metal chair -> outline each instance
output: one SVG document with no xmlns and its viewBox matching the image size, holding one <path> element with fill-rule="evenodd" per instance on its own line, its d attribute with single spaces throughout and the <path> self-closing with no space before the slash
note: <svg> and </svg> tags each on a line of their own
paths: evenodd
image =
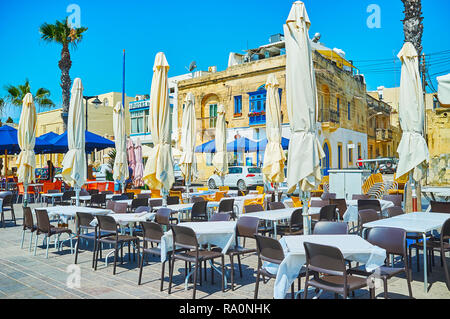
<svg viewBox="0 0 450 319">
<path fill-rule="evenodd" d="M 40 234 L 44 234 L 46 241 L 46 258 L 48 258 L 48 250 L 50 242 L 50 237 L 56 235 L 57 239 L 55 242 L 55 249 L 58 245 L 60 235 L 65 233 L 69 235 L 71 248 L 71 252 L 73 252 L 72 237 L 71 238 L 72 232 L 69 228 L 60 227 L 56 227 L 50 224 L 50 222 L 47 211 L 46 209 L 35 209 L 35 212 L 37 220 L 37 225 L 35 246 L 34 255 L 36 255 L 37 246 L 38 242 L 38 238 Z"/>
<path fill-rule="evenodd" d="M 267 270 L 263 266 L 263 262 L 268 262 L 274 264 L 280 265 L 284 259 L 284 252 L 282 247 L 280 243 L 275 239 L 254 234 L 255 236 L 257 247 L 258 262 L 254 295 L 254 299 L 258 298 L 259 285 L 260 277 L 263 276 L 263 283 L 268 282 L 264 278 L 276 278 L 276 274 L 273 274 Z M 292 283 L 291 288 L 291 292 L 292 300 L 294 297 L 294 283 Z M 299 278 L 305 276 L 305 272 L 300 272 Z M 298 280 L 300 290 L 300 279 L 299 282 Z"/>
<path fill-rule="evenodd" d="M 124 235 L 120 234 L 119 228 L 116 222 L 112 216 L 106 216 L 98 215 L 96 216 L 98 223 L 98 231 L 102 233 L 109 234 L 109 236 L 100 237 L 97 241 L 97 246 L 95 252 L 95 264 L 94 269 L 97 270 L 97 266 L 98 262 L 99 252 L 103 243 L 111 245 L 114 247 L 114 260 L 113 275 L 117 274 L 116 273 L 116 267 L 119 247 L 121 250 L 121 263 L 123 263 L 123 246 L 128 243 L 128 253 L 129 261 L 131 261 L 131 257 L 130 246 L 133 242 L 137 248 L 138 252 L 138 263 L 140 251 L 139 244 L 139 238 L 136 236 Z"/>
<path fill-rule="evenodd" d="M 23 248 L 23 246 L 26 230 L 30 231 L 30 236 L 29 251 L 31 251 L 33 234 L 37 229 L 36 225 L 34 225 L 33 219 L 32 212 L 30 207 L 23 207 L 23 217 L 24 215 L 23 230 L 22 235 L 21 248 Z"/>
<path fill-rule="evenodd" d="M 333 292 L 336 298 L 339 293 L 346 299 L 349 293 L 355 290 L 367 287 L 368 283 L 367 279 L 347 274 L 346 262 L 345 261 L 341 251 L 335 247 L 311 243 L 309 242 L 304 242 L 304 245 L 306 257 L 306 277 L 304 299 L 307 299 L 308 289 L 310 286 L 327 291 Z M 374 298 L 374 288 L 369 288 L 371 300 Z M 313 276 L 312 280 L 309 276 Z"/>
<path fill-rule="evenodd" d="M 231 215 L 228 213 L 214 213 L 209 220 L 209 222 L 222 221 L 229 221 L 231 219 Z"/>
<path fill-rule="evenodd" d="M 320 222 L 317 222 L 314 228 L 313 234 L 316 235 L 344 235 L 348 234 L 348 227 L 347 223 L 343 222 L 322 221 L 318 221 Z"/>
<path fill-rule="evenodd" d="M 384 298 L 387 299 L 388 297 L 387 280 L 393 277 L 400 273 L 405 273 L 408 287 L 409 297 L 413 299 L 411 285 L 411 272 L 409 267 L 406 243 L 406 232 L 402 229 L 386 227 L 377 227 L 369 229 L 366 240 L 372 244 L 386 250 L 386 260 L 389 261 L 389 256 L 391 255 L 396 256 L 397 255 L 402 257 L 404 264 L 402 267 L 394 267 L 387 264 L 378 268 L 371 272 L 368 272 L 359 268 L 353 268 L 348 270 L 349 273 L 353 275 L 361 275 L 367 277 L 374 275 L 383 280 L 384 288 Z"/>
<path fill-rule="evenodd" d="M 195 232 L 190 228 L 181 226 L 171 225 L 173 237 L 173 247 L 179 247 L 187 250 L 184 252 L 176 252 L 172 255 L 169 279 L 169 286 L 168 293 L 171 294 L 171 290 L 173 275 L 173 270 L 175 266 L 175 261 L 180 260 L 186 263 L 195 263 L 193 274 L 193 299 L 195 299 L 197 282 L 197 273 L 199 272 L 201 280 L 201 266 L 202 262 L 210 260 L 213 262 L 215 258 L 221 258 L 222 286 L 222 290 L 224 293 L 224 278 L 225 274 L 224 267 L 224 255 L 220 252 L 200 249 Z M 214 270 L 211 269 L 212 284 L 214 280 Z"/>
</svg>

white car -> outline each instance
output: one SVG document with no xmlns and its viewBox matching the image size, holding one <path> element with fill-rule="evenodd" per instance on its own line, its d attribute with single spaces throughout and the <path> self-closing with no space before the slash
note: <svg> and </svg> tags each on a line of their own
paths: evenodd
<svg viewBox="0 0 450 319">
<path fill-rule="evenodd" d="M 174 165 L 174 170 L 173 168 L 174 174 L 175 182 L 178 183 L 182 184 L 184 179 L 179 165 L 176 162 Z"/>
<path fill-rule="evenodd" d="M 261 170 L 262 169 L 258 167 L 238 166 L 229 167 L 229 171 L 224 180 L 224 186 L 236 187 L 240 190 L 246 190 L 250 186 L 263 185 L 263 176 Z M 208 185 L 209 189 L 214 189 L 222 185 L 222 179 L 218 175 L 214 174 L 208 180 Z"/>
</svg>

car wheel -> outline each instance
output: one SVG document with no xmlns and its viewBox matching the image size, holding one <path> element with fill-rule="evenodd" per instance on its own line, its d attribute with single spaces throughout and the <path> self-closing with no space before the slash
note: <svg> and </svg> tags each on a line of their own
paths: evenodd
<svg viewBox="0 0 450 319">
<path fill-rule="evenodd" d="M 239 180 L 237 184 L 237 186 L 238 190 L 243 191 L 247 190 L 247 188 L 245 182 L 243 180 Z"/>
<path fill-rule="evenodd" d="M 212 179 L 211 178 L 208 182 L 208 188 L 210 189 L 214 189 L 216 188 L 216 184 L 214 180 Z"/>
</svg>

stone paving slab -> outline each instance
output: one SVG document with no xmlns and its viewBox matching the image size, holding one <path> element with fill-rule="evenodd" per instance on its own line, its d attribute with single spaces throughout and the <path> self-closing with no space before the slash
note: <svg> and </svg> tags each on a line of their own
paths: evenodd
<svg viewBox="0 0 450 319">
<path fill-rule="evenodd" d="M 112 274 L 112 258 L 108 258 L 108 266 L 104 265 L 104 260 L 99 260 L 97 272 L 91 268 L 92 258 L 92 245 L 83 244 L 79 255 L 78 264 L 81 276 L 80 288 L 71 288 L 66 285 L 70 274 L 67 269 L 74 261 L 74 255 L 70 253 L 70 247 L 66 241 L 62 252 L 57 252 L 52 244 L 49 249 L 49 258 L 45 259 L 45 248 L 40 237 L 36 256 L 34 256 L 34 237 L 32 251 L 28 252 L 29 234 L 25 237 L 24 248 L 20 248 L 22 229 L 22 210 L 20 205 L 15 205 L 17 227 L 10 223 L 4 228 L 0 228 L 0 299 L 28 298 L 33 299 L 141 299 L 190 299 L 192 295 L 192 283 L 187 291 L 184 288 L 184 262 L 176 262 L 173 281 L 172 294 L 168 295 L 168 265 L 166 263 L 164 289 L 160 292 L 161 265 L 155 257 L 149 257 L 149 263 L 144 268 L 142 285 L 137 286 L 138 274 L 137 261 L 128 262 L 127 249 L 124 249 L 124 264 L 118 263 L 116 276 Z M 197 288 L 197 299 L 244 299 L 253 298 L 256 276 L 257 256 L 253 254 L 242 257 L 243 279 L 239 275 L 237 264 L 235 266 L 235 292 L 228 288 L 224 294 L 221 290 L 221 283 L 219 275 L 215 274 L 215 283 L 211 284 L 210 266 L 207 271 L 207 281 Z M 413 278 L 412 287 L 414 297 L 428 299 L 450 299 L 450 293 L 445 284 L 445 276 L 437 253 L 432 274 L 428 275 L 430 287 L 428 295 L 423 292 L 423 272 L 417 272 L 415 252 L 413 250 Z M 409 298 L 405 277 L 401 275 L 390 280 L 388 284 L 390 298 Z M 260 284 L 259 298 L 273 298 L 273 279 L 266 284 Z M 356 298 L 368 299 L 368 290 L 363 289 L 356 292 Z M 383 298 L 383 288 L 377 288 L 377 298 Z M 334 294 L 324 293 L 321 298 L 334 298 Z M 255 243 L 247 240 L 247 247 L 254 247 Z M 226 257 L 225 261 L 229 269 L 230 258 Z M 422 256 L 419 260 L 422 271 Z M 300 283 L 304 288 L 304 278 Z M 31 206 L 41 206 L 41 204 L 32 204 Z M 74 227 L 72 222 L 69 227 Z"/>
</svg>

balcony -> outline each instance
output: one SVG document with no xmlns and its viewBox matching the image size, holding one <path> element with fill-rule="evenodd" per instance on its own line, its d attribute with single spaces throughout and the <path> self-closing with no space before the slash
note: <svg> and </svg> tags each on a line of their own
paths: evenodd
<svg viewBox="0 0 450 319">
<path fill-rule="evenodd" d="M 266 116 L 265 112 L 252 112 L 248 114 L 249 120 L 249 126 L 265 125 L 266 123 Z"/>
<path fill-rule="evenodd" d="M 392 134 L 393 134 L 391 129 L 377 129 L 376 132 L 376 141 L 379 142 L 384 142 L 391 141 L 393 137 L 392 138 Z"/>
<path fill-rule="evenodd" d="M 336 110 L 331 110 L 328 108 L 320 108 L 319 111 L 318 117 L 318 121 L 322 123 L 322 128 L 325 130 L 330 130 L 328 131 L 333 132 L 335 131 L 339 128 L 340 124 L 340 115 L 338 111 Z"/>
</svg>

